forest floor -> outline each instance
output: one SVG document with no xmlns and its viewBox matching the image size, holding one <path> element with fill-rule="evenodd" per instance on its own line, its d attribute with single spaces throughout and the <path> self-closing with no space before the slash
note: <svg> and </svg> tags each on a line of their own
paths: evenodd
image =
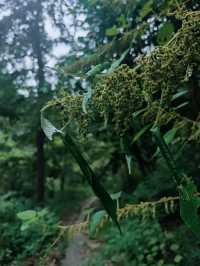
<svg viewBox="0 0 200 266">
<path fill-rule="evenodd" d="M 89 257 L 97 251 L 101 244 L 97 241 L 89 239 L 87 235 L 84 233 L 80 232 L 73 236 L 70 240 L 65 252 L 64 258 L 61 262 L 61 266 L 80 266 L 87 261 Z M 84 212 L 85 209 L 89 209 L 93 203 L 95 199 L 91 198 L 87 200 L 82 204 L 80 212 L 70 215 L 70 217 L 66 217 L 66 219 L 64 219 L 64 224 L 68 225 L 71 224 L 77 224 L 83 222 L 85 217 Z"/>
</svg>

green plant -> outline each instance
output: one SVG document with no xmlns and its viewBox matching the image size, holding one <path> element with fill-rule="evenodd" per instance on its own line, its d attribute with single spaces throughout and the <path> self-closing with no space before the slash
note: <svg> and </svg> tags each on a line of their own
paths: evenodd
<svg viewBox="0 0 200 266">
<path fill-rule="evenodd" d="M 196 240 L 185 227 L 170 232 L 166 231 L 163 231 L 159 223 L 155 220 L 142 220 L 133 218 L 129 218 L 122 224 L 123 234 L 121 237 L 113 227 L 103 231 L 98 238 L 101 237 L 104 243 L 94 259 L 89 260 L 85 265 L 92 266 L 103 266 L 107 265 L 120 266 L 165 266 L 188 265 L 194 265 L 189 263 L 191 256 L 196 259 L 196 266 L 200 261 L 200 256 L 198 252 L 198 243 Z M 193 243 L 194 249 L 189 245 L 187 236 L 190 237 L 189 243 Z"/>
<path fill-rule="evenodd" d="M 199 128 L 199 115 L 195 115 L 196 119 L 191 119 L 189 114 L 193 112 L 191 106 L 187 112 L 181 107 L 189 105 L 184 97 L 186 93 L 190 99 L 189 90 L 191 77 L 195 78 L 199 69 L 199 44 L 200 40 L 199 35 L 199 11 L 187 12 L 178 10 L 176 15 L 182 22 L 182 26 L 171 39 L 168 43 L 156 49 L 150 54 L 141 58 L 136 66 L 133 69 L 126 65 L 119 66 L 115 70 L 107 71 L 105 75 L 97 80 L 92 89 L 92 93 L 87 94 L 88 109 L 85 108 L 85 96 L 79 94 L 69 95 L 51 102 L 42 110 L 41 122 L 43 130 L 47 136 L 51 140 L 54 133 L 60 133 L 64 135 L 63 140 L 65 145 L 70 151 L 78 163 L 83 173 L 94 192 L 100 199 L 107 212 L 119 228 L 117 220 L 116 207 L 113 203 L 108 193 L 103 188 L 89 165 L 80 152 L 76 144 L 70 136 L 68 132 L 64 134 L 61 130 L 56 129 L 43 115 L 44 111 L 48 108 L 53 106 L 62 105 L 64 110 L 63 115 L 65 120 L 69 123 L 74 122 L 78 127 L 80 134 L 85 129 L 85 136 L 89 131 L 93 132 L 93 126 L 95 123 L 104 125 L 104 129 L 110 130 L 122 145 L 122 150 L 125 154 L 127 160 L 129 175 L 132 171 L 131 162 L 134 155 L 141 161 L 141 154 L 136 154 L 134 143 L 142 139 L 143 134 L 147 134 L 153 137 L 152 145 L 157 146 L 156 155 L 161 153 L 170 171 L 170 175 L 174 182 L 174 188 L 180 195 L 180 213 L 183 220 L 194 232 L 199 232 L 199 225 L 197 212 L 200 202 L 196 194 L 197 190 L 190 177 L 189 179 L 182 169 L 177 167 L 176 161 L 169 146 L 177 133 L 180 143 L 190 140 L 198 142 Z M 190 40 L 194 40 L 191 49 L 188 49 Z M 189 205 L 191 209 L 192 216 L 189 218 Z M 174 100 L 178 98 L 181 101 L 177 104 Z M 138 127 L 142 127 L 138 134 L 136 131 Z M 187 66 L 186 70 L 182 68 L 183 64 Z M 187 93 L 182 88 L 187 87 Z M 145 165 L 142 163 L 141 168 Z M 133 140 L 129 139 L 133 136 Z M 163 137 L 163 130 L 165 134 Z"/>
<path fill-rule="evenodd" d="M 38 263 L 40 258 L 45 255 L 58 233 L 57 226 L 57 217 L 51 212 L 46 209 L 30 210 L 32 211 L 26 210 L 32 208 L 32 204 L 23 198 L 5 198 L 5 196 L 0 198 L 0 222 L 1 220 L 0 229 L 0 265 L 26 265 L 29 259 L 34 263 Z"/>
</svg>

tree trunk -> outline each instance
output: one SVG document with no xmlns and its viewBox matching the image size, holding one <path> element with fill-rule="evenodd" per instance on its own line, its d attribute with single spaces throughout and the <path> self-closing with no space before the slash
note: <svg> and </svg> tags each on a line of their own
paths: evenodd
<svg viewBox="0 0 200 266">
<path fill-rule="evenodd" d="M 33 37 L 32 41 L 33 49 L 35 53 L 37 61 L 38 68 L 36 78 L 37 76 L 38 84 L 38 107 L 41 108 L 43 104 L 42 100 L 44 95 L 42 90 L 45 83 L 44 65 L 42 43 L 42 34 L 40 29 L 39 22 L 42 21 L 42 8 L 41 1 L 39 0 L 37 2 L 37 11 L 35 23 L 32 26 L 32 37 Z M 45 190 L 45 166 L 44 145 L 45 137 L 43 132 L 41 128 L 40 127 L 40 121 L 39 124 L 39 128 L 37 132 L 36 140 L 37 154 L 37 167 L 36 172 L 37 170 L 36 176 L 37 180 L 36 181 L 36 193 L 37 201 L 40 205 L 44 202 Z"/>
<path fill-rule="evenodd" d="M 45 182 L 45 165 L 44 146 L 44 142 L 45 138 L 44 134 L 42 130 L 38 130 L 36 138 L 37 152 L 37 182 L 36 187 L 37 195 L 37 202 L 40 204 L 42 204 L 44 200 L 45 188 L 44 190 Z"/>
</svg>

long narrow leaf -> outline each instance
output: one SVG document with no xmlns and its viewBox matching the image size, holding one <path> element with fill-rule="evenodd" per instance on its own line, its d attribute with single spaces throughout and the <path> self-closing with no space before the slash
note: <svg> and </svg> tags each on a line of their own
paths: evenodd
<svg viewBox="0 0 200 266">
<path fill-rule="evenodd" d="M 195 184 L 192 182 L 191 182 L 180 188 L 180 213 L 181 217 L 185 223 L 199 239 L 200 237 L 200 223 L 199 219 L 198 210 L 200 206 L 200 199 L 196 193 L 197 193 L 197 190 Z"/>
<path fill-rule="evenodd" d="M 172 101 L 177 99 L 178 98 L 183 96 L 187 94 L 188 92 L 188 90 L 181 90 L 181 91 L 173 95 L 172 100 Z"/>
<path fill-rule="evenodd" d="M 63 142 L 68 150 L 69 150 L 79 165 L 80 168 L 88 182 L 95 194 L 100 200 L 102 204 L 106 211 L 118 228 L 121 234 L 121 229 L 119 224 L 117 220 L 117 206 L 108 193 L 101 184 L 90 167 L 86 160 L 81 153 L 78 147 L 73 140 L 69 134 L 64 134 L 63 131 L 57 129 L 49 120 L 45 118 L 43 113 L 44 111 L 43 109 L 41 112 L 41 125 L 44 132 L 47 137 L 51 140 L 52 140 L 54 134 L 59 132 L 62 137 L 63 141 Z"/>
<path fill-rule="evenodd" d="M 140 139 L 145 132 L 153 125 L 151 124 L 149 124 L 147 125 L 140 130 L 134 137 L 132 141 L 132 144 Z"/>
<path fill-rule="evenodd" d="M 179 189 L 180 199 L 180 215 L 182 219 L 184 222 L 199 239 L 200 237 L 200 223 L 199 219 L 198 210 L 200 206 L 200 200 L 198 196 L 197 195 L 197 189 L 195 185 L 191 180 L 186 184 L 182 184 L 183 182 L 183 175 L 180 170 L 176 168 L 176 166 L 175 161 L 171 152 L 163 137 L 160 132 L 159 128 L 154 128 L 152 131 L 156 139 L 158 145 L 160 149 L 161 153 L 166 161 L 166 162 L 174 177 Z"/>
<path fill-rule="evenodd" d="M 157 126 L 156 128 L 152 128 L 151 130 L 155 138 L 157 144 L 160 149 L 160 151 L 166 162 L 168 167 L 171 172 L 173 177 L 174 177 L 175 182 L 178 184 L 180 183 L 181 175 L 180 171 L 177 169 L 175 161 L 171 151 L 170 150 L 163 137 L 161 134 L 160 130 Z"/>
<path fill-rule="evenodd" d="M 115 60 L 110 67 L 107 72 L 107 74 L 109 74 L 119 66 L 122 62 L 128 53 L 130 49 L 129 47 L 128 49 L 123 52 L 119 59 Z"/>
<path fill-rule="evenodd" d="M 117 216 L 116 211 L 117 213 L 117 208 L 115 203 L 112 199 L 108 193 L 103 187 L 96 176 L 83 156 L 75 143 L 69 134 L 65 134 L 64 138 L 63 136 L 63 141 L 68 150 L 70 151 L 73 156 L 76 160 L 78 164 L 89 184 L 92 188 L 95 194 L 100 200 L 102 204 L 106 211 L 118 228 L 121 234 L 121 230 L 119 224 L 117 220 Z"/>
</svg>

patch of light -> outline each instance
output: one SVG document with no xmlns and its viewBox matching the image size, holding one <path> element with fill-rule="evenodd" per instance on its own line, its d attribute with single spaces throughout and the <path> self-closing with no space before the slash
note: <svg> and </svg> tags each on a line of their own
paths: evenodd
<svg viewBox="0 0 200 266">
<path fill-rule="evenodd" d="M 55 45 L 54 46 L 52 50 L 52 54 L 55 55 L 56 58 L 59 58 L 65 56 L 69 53 L 70 49 L 70 47 L 64 43 L 58 43 Z"/>
<path fill-rule="evenodd" d="M 58 39 L 60 36 L 60 31 L 54 24 L 52 20 L 49 16 L 45 14 L 44 17 L 45 17 L 44 24 L 45 31 L 47 32 L 49 38 L 52 40 Z"/>
<path fill-rule="evenodd" d="M 7 16 L 10 16 L 12 13 L 13 12 L 9 9 L 5 10 L 1 10 L 0 15 L 0 20 Z"/>
</svg>

